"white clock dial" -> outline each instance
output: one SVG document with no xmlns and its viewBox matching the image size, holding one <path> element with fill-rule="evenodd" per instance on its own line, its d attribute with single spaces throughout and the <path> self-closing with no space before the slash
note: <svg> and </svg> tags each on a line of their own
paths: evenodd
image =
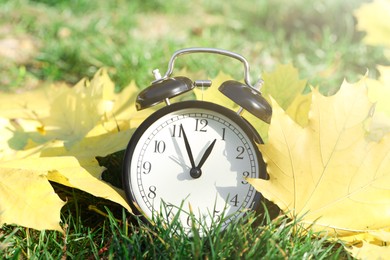
<svg viewBox="0 0 390 260">
<path fill-rule="evenodd" d="M 180 208 L 180 219 L 184 227 L 191 225 L 188 213 L 192 212 L 199 223 L 208 226 L 215 221 L 219 221 L 224 213 L 223 228 L 232 221 L 243 214 L 246 209 L 254 208 L 259 200 L 259 195 L 251 185 L 246 182 L 245 177 L 259 178 L 261 170 L 259 164 L 259 154 L 253 139 L 253 134 L 246 123 L 235 113 L 222 107 L 209 103 L 197 101 L 170 105 L 143 123 L 137 131 L 129 145 L 125 159 L 126 163 L 125 169 L 128 173 L 125 178 L 125 184 L 130 190 L 129 198 L 136 202 L 143 213 L 151 219 L 155 213 L 165 216 L 168 220 L 176 215 Z"/>
</svg>

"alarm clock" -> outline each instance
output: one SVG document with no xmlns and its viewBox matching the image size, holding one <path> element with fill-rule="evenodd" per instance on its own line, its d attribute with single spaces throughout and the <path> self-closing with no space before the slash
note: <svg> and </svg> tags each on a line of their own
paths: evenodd
<svg viewBox="0 0 390 260">
<path fill-rule="evenodd" d="M 225 50 L 210 48 L 187 48 L 176 51 L 170 59 L 167 72 L 162 77 L 157 69 L 153 71 L 155 78 L 151 85 L 139 93 L 136 100 L 136 110 L 143 110 L 165 101 L 166 105 L 152 114 L 137 128 L 128 144 L 124 158 L 124 164 L 122 176 L 123 186 L 129 204 L 133 211 L 148 221 L 153 221 L 160 216 L 168 223 L 176 220 L 186 229 L 190 230 L 194 225 L 204 230 L 211 228 L 218 222 L 222 230 L 243 216 L 249 210 L 259 210 L 262 196 L 247 182 L 245 178 L 267 178 L 266 167 L 257 145 L 263 141 L 251 124 L 240 115 L 244 109 L 269 124 L 272 113 L 271 107 L 257 88 L 251 85 L 247 60 L 241 55 Z M 213 87 L 210 80 L 192 80 L 183 76 L 171 77 L 176 59 L 183 54 L 206 53 L 224 55 L 240 61 L 244 67 L 244 82 L 229 80 L 219 86 L 219 91 L 240 106 L 238 112 L 214 103 L 198 100 L 191 100 L 171 103 L 171 98 L 192 91 L 196 86 Z"/>
</svg>

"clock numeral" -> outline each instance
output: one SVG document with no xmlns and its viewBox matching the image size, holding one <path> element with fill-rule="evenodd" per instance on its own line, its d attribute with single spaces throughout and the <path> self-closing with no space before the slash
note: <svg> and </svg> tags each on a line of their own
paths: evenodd
<svg viewBox="0 0 390 260">
<path fill-rule="evenodd" d="M 234 207 L 237 207 L 239 203 L 238 198 L 238 194 L 236 194 L 230 201 Z"/>
<path fill-rule="evenodd" d="M 207 132 L 207 129 L 206 128 L 208 124 L 208 121 L 205 119 L 196 119 L 196 122 L 195 131 L 203 132 Z"/>
<path fill-rule="evenodd" d="M 143 174 L 149 174 L 151 170 L 151 166 L 152 167 L 150 162 L 149 161 L 145 161 L 142 165 L 143 171 L 144 169 Z"/>
<path fill-rule="evenodd" d="M 244 179 L 244 180 L 241 181 L 241 183 L 245 185 L 249 183 L 245 180 L 245 178 L 249 177 L 250 173 L 248 171 L 244 171 L 242 175 L 243 175 Z"/>
<path fill-rule="evenodd" d="M 186 222 L 187 226 L 191 227 L 193 224 L 194 216 L 192 214 L 192 213 L 188 215 L 187 220 Z"/>
<path fill-rule="evenodd" d="M 222 140 L 224 141 L 225 140 L 226 128 L 222 128 Z"/>
<path fill-rule="evenodd" d="M 155 142 L 154 153 L 159 153 L 161 154 L 165 152 L 166 146 L 165 142 L 163 141 L 158 141 L 156 140 Z"/>
<path fill-rule="evenodd" d="M 236 159 L 244 159 L 243 153 L 245 152 L 245 148 L 242 146 L 238 146 L 236 149 L 237 153 L 238 151 L 238 156 L 237 154 Z"/>
<path fill-rule="evenodd" d="M 156 190 L 157 190 L 156 186 L 150 186 L 149 188 L 149 192 L 147 196 L 148 196 L 148 198 L 152 199 L 156 198 Z"/>
<path fill-rule="evenodd" d="M 175 216 L 175 215 L 173 211 L 175 206 L 171 204 L 167 204 L 165 205 L 164 203 L 165 215 L 165 216 L 168 221 L 174 218 Z"/>
<path fill-rule="evenodd" d="M 181 138 L 182 137 L 183 127 L 181 123 L 179 126 L 175 125 L 173 125 L 172 133 L 172 137 L 177 137 Z"/>
<path fill-rule="evenodd" d="M 213 219 L 214 217 L 214 222 L 216 223 L 220 223 L 220 222 L 222 218 L 221 213 L 220 215 L 220 210 L 215 210 L 214 208 Z"/>
</svg>

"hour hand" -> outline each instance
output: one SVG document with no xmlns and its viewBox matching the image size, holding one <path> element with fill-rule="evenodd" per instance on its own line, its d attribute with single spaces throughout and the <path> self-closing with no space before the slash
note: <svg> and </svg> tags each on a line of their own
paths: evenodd
<svg viewBox="0 0 390 260">
<path fill-rule="evenodd" d="M 184 139 L 186 149 L 189 159 L 190 159 L 191 167 L 193 170 L 196 167 L 195 164 L 193 156 L 186 134 L 182 125 L 180 125 L 180 127 L 182 131 Z"/>
<path fill-rule="evenodd" d="M 195 179 L 199 178 L 202 174 L 202 172 L 201 168 L 211 153 L 212 150 L 216 142 L 216 138 L 208 147 L 204 153 L 199 163 L 196 167 L 192 167 L 190 171 L 190 175 Z"/>
<path fill-rule="evenodd" d="M 216 139 L 214 139 L 214 140 L 209 146 L 206 150 L 201 159 L 197 167 L 196 168 L 202 169 L 201 168 L 211 153 L 212 150 L 216 142 Z"/>
</svg>

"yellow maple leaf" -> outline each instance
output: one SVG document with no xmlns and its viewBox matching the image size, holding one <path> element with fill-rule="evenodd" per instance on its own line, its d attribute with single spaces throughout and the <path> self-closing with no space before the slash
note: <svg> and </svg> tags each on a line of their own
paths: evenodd
<svg viewBox="0 0 390 260">
<path fill-rule="evenodd" d="M 363 241 L 361 246 L 353 246 L 350 248 L 346 248 L 355 259 L 375 259 L 382 260 L 390 259 L 390 246 L 388 245 L 382 246 L 370 243 Z"/>
<path fill-rule="evenodd" d="M 270 176 L 270 180 L 250 179 L 250 183 L 267 198 L 273 201 L 284 211 L 292 217 L 301 217 L 303 224 L 313 225 L 318 229 L 325 229 L 340 236 L 373 230 L 390 228 L 390 206 L 390 134 L 386 135 L 377 143 L 366 139 L 365 122 L 370 114 L 372 105 L 367 96 L 367 90 L 364 79 L 355 84 L 349 84 L 344 82 L 340 89 L 334 96 L 324 97 L 315 89 L 312 93 L 312 102 L 307 126 L 302 127 L 295 122 L 274 102 L 273 115 L 269 132 L 269 143 L 259 146 L 267 165 L 267 169 Z"/>
<path fill-rule="evenodd" d="M 367 79 L 366 83 L 368 87 L 368 96 L 371 102 L 375 104 L 374 112 L 376 112 L 372 115 L 372 119 L 368 127 L 368 134 L 367 138 L 376 141 L 380 140 L 384 135 L 390 132 L 390 102 L 389 104 L 390 96 L 390 67 L 382 66 L 378 66 L 378 70 L 380 71 L 380 77 L 378 80 L 374 79 Z"/>
<path fill-rule="evenodd" d="M 45 200 L 44 195 L 53 190 L 48 180 L 85 191 L 95 196 L 111 200 L 131 211 L 124 197 L 124 192 L 101 180 L 101 175 L 104 170 L 96 160 L 96 156 L 104 156 L 125 149 L 134 129 L 140 122 L 139 115 L 135 115 L 134 101 L 138 90 L 133 83 L 120 94 L 114 93 L 114 85 L 105 70 L 99 70 L 90 82 L 84 79 L 73 88 L 65 87 L 48 87 L 28 93 L 0 95 L 0 102 L 2 106 L 0 113 L 0 178 L 2 186 L 0 190 L 0 225 L 4 223 L 15 224 L 38 229 L 51 229 L 60 230 L 59 221 L 59 213 L 63 203 L 54 193 Z M 28 187 L 30 199 L 26 200 L 27 204 L 22 202 L 24 197 L 16 194 L 23 194 L 23 187 Z M 42 211 L 38 209 L 43 202 L 47 205 L 43 209 L 51 214 L 48 218 L 42 217 Z M 14 178 L 19 178 L 21 184 L 13 186 Z M 141 118 L 152 111 L 141 112 Z M 15 187 L 12 191 L 7 187 Z"/>
<path fill-rule="evenodd" d="M 93 134 L 97 135 L 106 133 L 115 129 L 120 131 L 135 127 L 141 122 L 140 118 L 145 118 L 153 110 L 148 110 L 136 114 L 134 103 L 138 89 L 133 83 L 126 87 L 122 92 L 118 94 L 114 92 L 114 84 L 110 79 L 106 70 L 102 69 L 97 72 L 91 81 L 84 79 L 71 88 L 63 85 L 57 86 L 50 86 L 35 90 L 31 92 L 26 92 L 19 94 L 5 94 L 0 95 L 0 100 L 3 107 L 0 111 L 0 117 L 9 119 L 11 126 L 7 126 L 7 131 L 13 133 L 15 144 L 11 149 L 19 150 L 25 148 L 29 140 L 39 145 L 52 140 L 63 140 L 69 148 L 76 142 L 81 140 L 88 134 Z"/>
<path fill-rule="evenodd" d="M 297 69 L 291 64 L 279 64 L 272 73 L 264 73 L 263 77 L 264 81 L 264 85 L 262 89 L 262 92 L 265 97 L 272 96 L 278 103 L 283 109 L 287 109 L 291 104 L 303 91 L 306 85 L 306 80 L 299 79 L 299 74 Z"/>
<path fill-rule="evenodd" d="M 310 108 L 311 104 L 311 95 L 309 94 L 301 94 L 296 96 L 292 103 L 290 104 L 286 110 L 286 112 L 290 117 L 291 119 L 295 121 L 301 126 L 306 126 L 308 123 L 308 112 Z"/>
<path fill-rule="evenodd" d="M 274 98 L 279 104 L 283 104 L 282 106 L 293 119 L 302 124 L 306 124 L 307 118 L 303 115 L 307 114 L 311 102 L 307 95 L 302 95 L 307 82 L 299 78 L 298 70 L 291 64 L 278 64 L 275 70 L 269 73 L 264 73 L 263 77 L 264 81 L 264 85 L 261 89 L 263 96 L 271 103 L 270 97 Z M 269 125 L 259 120 L 250 113 L 244 113 L 243 117 L 247 119 L 255 128 L 260 134 L 263 140 L 266 142 L 268 138 L 268 131 Z"/>
<path fill-rule="evenodd" d="M 16 224 L 40 230 L 47 229 L 62 231 L 59 224 L 60 220 L 60 210 L 65 203 L 57 196 L 47 179 L 44 172 L 30 169 L 15 169 L 5 168 L 0 164 L 0 192 L 1 196 L 0 207 L 0 226 L 5 223 L 10 224 Z"/>
<path fill-rule="evenodd" d="M 38 88 L 29 91 L 19 92 L 17 94 L 13 93 L 0 93 L 0 100 L 3 102 L 0 102 L 0 117 L 11 118 L 34 118 L 34 114 L 38 114 L 46 116 L 49 114 L 50 99 L 54 98 L 57 94 L 59 89 L 66 86 L 57 87 L 51 86 L 46 86 Z"/>
<path fill-rule="evenodd" d="M 97 163 L 96 159 L 88 157 L 80 158 L 76 158 L 72 156 L 55 156 L 51 157 L 46 157 L 28 158 L 0 163 L 1 169 L 7 169 L 7 172 L 19 173 L 19 177 L 23 178 L 24 171 L 29 171 L 35 173 L 39 173 L 40 178 L 44 177 L 48 180 L 56 182 L 73 188 L 77 188 L 93 195 L 114 201 L 121 205 L 130 211 L 129 207 L 123 196 L 123 193 L 117 189 L 100 180 L 100 175 L 104 168 Z M 43 202 L 39 200 L 30 200 L 30 206 L 34 205 L 37 209 Z M 10 183 L 10 179 L 4 178 L 4 183 Z M 26 186 L 29 186 L 28 181 L 24 180 Z M 34 189 L 32 186 L 31 188 L 32 192 Z M 33 212 L 28 214 L 34 214 Z"/>
<path fill-rule="evenodd" d="M 359 9 L 354 12 L 358 22 L 357 26 L 359 30 L 365 31 L 366 33 L 364 40 L 367 44 L 374 45 L 378 45 L 390 48 L 390 24 L 386 17 L 390 17 L 390 0 L 375 0 L 374 2 L 368 3 L 363 4 Z"/>
<path fill-rule="evenodd" d="M 363 241 L 379 246 L 386 246 L 390 240 L 390 230 L 386 230 L 380 229 L 381 230 L 371 231 L 365 232 L 342 237 L 342 240 L 351 244 L 351 245 L 358 246 L 358 247 L 362 245 L 362 241 Z"/>
</svg>

